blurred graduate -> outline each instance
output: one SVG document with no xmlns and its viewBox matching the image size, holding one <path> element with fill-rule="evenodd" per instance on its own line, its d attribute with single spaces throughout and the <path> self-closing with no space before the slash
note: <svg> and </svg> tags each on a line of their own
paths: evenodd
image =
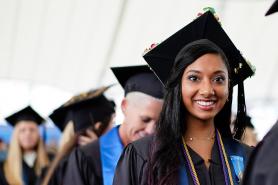
<svg viewBox="0 0 278 185">
<path fill-rule="evenodd" d="M 42 169 L 48 165 L 49 161 L 42 138 L 40 136 L 38 126 L 45 120 L 34 110 L 29 106 L 21 110 L 6 118 L 9 123 L 14 126 L 13 132 L 8 151 L 7 158 L 4 162 L 0 164 L 0 185 L 35 185 L 38 177 L 41 173 Z"/>
<path fill-rule="evenodd" d="M 124 147 L 129 143 L 145 136 L 152 134 L 159 116 L 163 102 L 163 87 L 162 85 L 146 65 L 142 66 L 134 66 L 118 67 L 112 68 L 112 70 L 125 91 L 125 96 L 121 104 L 121 108 L 124 115 L 124 119 L 121 125 L 115 127 L 97 140 L 83 147 L 78 148 L 71 153 L 69 160 L 69 164 L 70 168 L 67 168 L 67 170 L 64 182 L 65 185 L 112 185 L 112 182 L 116 165 Z"/>
<path fill-rule="evenodd" d="M 85 145 L 95 140 L 103 134 L 112 128 L 114 120 L 115 108 L 115 103 L 111 100 L 107 99 L 104 94 L 108 90 L 110 86 L 106 86 L 108 87 L 103 87 L 79 94 L 73 97 L 68 101 L 60 107 L 53 112 L 50 117 L 53 121 L 63 132 L 59 149 L 58 153 L 48 169 L 46 174 L 43 178 L 42 182 L 38 183 L 41 185 L 59 185 L 63 184 L 64 176 L 66 171 L 68 167 L 68 156 L 73 149 L 79 146 Z"/>
</svg>

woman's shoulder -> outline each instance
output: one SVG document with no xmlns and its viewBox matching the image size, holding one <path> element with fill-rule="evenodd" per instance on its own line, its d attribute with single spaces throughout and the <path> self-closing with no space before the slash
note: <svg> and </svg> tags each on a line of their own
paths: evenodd
<svg viewBox="0 0 278 185">
<path fill-rule="evenodd" d="M 237 155 L 235 154 L 243 155 L 247 158 L 249 158 L 250 155 L 254 148 L 254 147 L 249 146 L 236 139 L 230 138 L 226 138 L 223 140 L 226 146 L 231 153 Z"/>
<path fill-rule="evenodd" d="M 247 145 L 243 143 L 239 140 L 233 138 L 229 140 L 231 141 L 229 142 L 233 143 L 233 145 L 244 148 L 244 149 L 249 150 L 251 150 L 255 147 Z"/>
<path fill-rule="evenodd" d="M 90 143 L 88 144 L 80 147 L 76 147 L 71 153 L 67 159 L 66 163 L 68 164 L 66 165 L 72 164 L 77 165 L 83 168 L 85 166 L 89 168 L 92 168 L 99 169 L 101 165 L 100 161 L 100 149 L 99 140 L 97 140 Z"/>
<path fill-rule="evenodd" d="M 99 153 L 100 149 L 100 146 L 99 139 L 96 140 L 88 144 L 77 148 L 81 152 L 86 156 L 91 156 L 92 154 Z"/>
</svg>

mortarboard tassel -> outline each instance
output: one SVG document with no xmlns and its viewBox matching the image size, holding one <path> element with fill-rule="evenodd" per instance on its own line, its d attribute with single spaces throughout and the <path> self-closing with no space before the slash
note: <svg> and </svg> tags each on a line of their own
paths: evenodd
<svg viewBox="0 0 278 185">
<path fill-rule="evenodd" d="M 246 108 L 245 99 L 244 86 L 244 82 L 242 81 L 241 80 L 238 84 L 238 102 L 237 115 L 235 127 L 235 134 L 234 138 L 237 139 L 241 139 L 241 137 L 244 131 L 246 124 Z"/>
</svg>

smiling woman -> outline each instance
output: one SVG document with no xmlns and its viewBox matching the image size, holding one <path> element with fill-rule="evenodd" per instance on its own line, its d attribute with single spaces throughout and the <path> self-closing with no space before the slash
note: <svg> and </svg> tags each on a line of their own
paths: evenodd
<svg viewBox="0 0 278 185">
<path fill-rule="evenodd" d="M 244 129 L 243 121 L 245 113 L 245 107 L 243 85 L 244 79 L 254 73 L 230 40 L 211 12 L 207 12 L 203 15 L 148 52 L 144 57 L 159 79 L 163 82 L 167 89 L 164 99 L 164 103 L 156 129 L 156 134 L 152 137 L 140 140 L 126 147 L 118 164 L 113 184 L 118 185 L 134 184 L 167 185 L 179 184 L 188 185 L 202 185 L 206 184 L 219 185 L 231 185 L 238 184 L 241 178 L 245 164 L 249 156 L 250 148 L 234 139 L 230 127 L 232 97 L 234 85 L 239 84 L 239 103 L 240 107 L 234 132 L 240 137 Z"/>
<path fill-rule="evenodd" d="M 226 58 L 223 60 L 221 56 L 216 54 L 205 54 L 199 58 L 192 64 L 187 67 L 184 72 L 182 79 L 182 94 L 183 102 L 188 112 L 192 115 L 191 119 L 194 120 L 195 118 L 205 120 L 213 121 L 214 116 L 222 109 L 228 98 L 228 72 L 227 65 L 225 65 Z M 187 118 L 190 119 L 190 116 Z"/>
</svg>

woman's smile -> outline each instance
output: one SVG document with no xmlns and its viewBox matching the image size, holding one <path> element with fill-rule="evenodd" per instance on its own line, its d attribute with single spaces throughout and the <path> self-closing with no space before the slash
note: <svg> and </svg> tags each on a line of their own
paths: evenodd
<svg viewBox="0 0 278 185">
<path fill-rule="evenodd" d="M 194 102 L 196 103 L 198 108 L 204 111 L 209 111 L 214 109 L 215 107 L 216 101 L 214 100 L 195 100 Z"/>
</svg>

